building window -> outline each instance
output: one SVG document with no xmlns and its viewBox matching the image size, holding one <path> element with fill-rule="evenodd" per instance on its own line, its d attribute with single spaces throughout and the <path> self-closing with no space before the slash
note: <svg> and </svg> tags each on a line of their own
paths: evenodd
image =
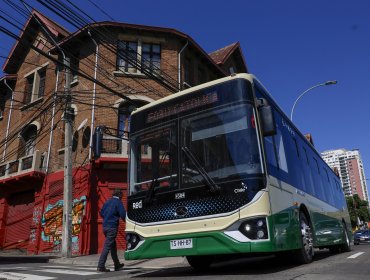
<svg viewBox="0 0 370 280">
<path fill-rule="evenodd" d="M 35 149 L 37 134 L 37 126 L 32 124 L 25 127 L 20 134 L 20 157 L 31 155 L 34 153 Z"/>
<path fill-rule="evenodd" d="M 46 68 L 44 68 L 37 72 L 39 80 L 39 82 L 37 94 L 37 98 L 39 98 L 43 97 L 45 93 L 45 89 L 46 73 Z"/>
<path fill-rule="evenodd" d="M 117 70 L 126 73 L 139 73 L 148 71 L 151 73 L 159 73 L 160 69 L 161 59 L 161 48 L 160 44 L 146 43 L 142 43 L 140 40 L 136 41 L 127 41 L 119 40 L 117 46 Z"/>
<path fill-rule="evenodd" d="M 159 44 L 153 44 L 143 43 L 142 46 L 142 50 L 141 59 L 142 71 L 144 67 L 145 69 L 143 70 L 148 70 L 152 73 L 158 73 L 160 69 L 161 55 L 161 48 Z"/>
<path fill-rule="evenodd" d="M 31 76 L 26 77 L 26 83 L 25 87 L 24 100 L 23 99 L 24 104 L 27 104 L 31 102 L 33 90 L 34 78 L 34 74 L 30 75 Z"/>
<path fill-rule="evenodd" d="M 137 71 L 137 65 L 138 59 L 137 61 L 138 49 L 138 42 L 118 41 L 117 52 L 117 70 L 129 73 L 136 73 Z"/>
<path fill-rule="evenodd" d="M 24 96 L 23 102 L 25 105 L 31 103 L 44 96 L 45 92 L 46 72 L 46 68 L 42 68 L 37 71 L 31 74 L 26 77 L 25 85 Z"/>
<path fill-rule="evenodd" d="M 134 105 L 129 104 L 126 102 L 121 103 L 118 108 L 118 121 L 117 136 L 119 137 L 123 137 L 128 138 L 129 136 L 129 130 L 131 114 L 135 109 L 145 105 L 147 102 L 139 100 L 136 100 Z"/>
<path fill-rule="evenodd" d="M 135 107 L 126 103 L 122 103 L 119 107 L 118 112 L 118 127 L 117 131 L 118 135 L 116 136 L 121 137 L 127 138 L 129 137 L 128 132 L 129 134 L 130 118 L 131 114 Z"/>
</svg>

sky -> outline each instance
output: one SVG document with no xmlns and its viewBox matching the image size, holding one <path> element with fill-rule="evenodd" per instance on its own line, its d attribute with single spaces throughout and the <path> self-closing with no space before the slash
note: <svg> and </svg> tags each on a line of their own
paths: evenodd
<svg viewBox="0 0 370 280">
<path fill-rule="evenodd" d="M 293 118 L 296 125 L 303 133 L 311 133 L 316 149 L 320 152 L 332 149 L 344 148 L 349 150 L 360 149 L 366 175 L 370 178 L 370 90 L 370 1 L 366 0 L 232 0 L 221 0 L 154 1 L 148 0 L 134 1 L 112 0 L 79 0 L 74 2 L 97 21 L 113 19 L 122 22 L 173 28 L 190 35 L 206 52 L 211 52 L 237 41 L 240 42 L 249 72 L 256 75 L 288 116 L 295 101 L 299 95 L 312 86 L 331 80 L 338 80 L 336 85 L 318 87 L 305 94 L 296 105 Z M 0 32 L 0 55 L 7 55 L 15 42 Z M 54 14 L 42 7 L 35 1 L 26 1 L 56 21 L 63 24 L 71 31 L 75 30 Z M 4 1 L 0 0 L 0 10 L 5 7 Z M 97 4 L 105 13 L 95 7 L 92 3 Z M 0 59 L 1 65 L 5 61 Z"/>
</svg>

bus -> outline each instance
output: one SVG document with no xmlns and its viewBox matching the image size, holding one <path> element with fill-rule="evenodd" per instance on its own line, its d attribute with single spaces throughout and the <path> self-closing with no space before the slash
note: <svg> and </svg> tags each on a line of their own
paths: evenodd
<svg viewBox="0 0 370 280">
<path fill-rule="evenodd" d="M 323 160 L 314 147 L 287 117 L 261 83 L 252 74 L 234 74 L 228 77 L 197 86 L 158 100 L 137 109 L 131 114 L 130 133 L 129 186 L 126 225 L 126 244 L 125 259 L 130 260 L 179 256 L 184 256 L 194 269 L 206 269 L 219 257 L 245 256 L 252 253 L 289 255 L 301 263 L 311 263 L 316 248 L 328 248 L 332 252 L 345 252 L 351 249 L 352 232 L 346 202 L 339 178 Z"/>
</svg>

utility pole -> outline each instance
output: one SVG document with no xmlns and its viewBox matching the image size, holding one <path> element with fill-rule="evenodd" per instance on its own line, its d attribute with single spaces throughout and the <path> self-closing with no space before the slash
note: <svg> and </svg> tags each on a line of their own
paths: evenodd
<svg viewBox="0 0 370 280">
<path fill-rule="evenodd" d="M 70 59 L 64 56 L 65 80 L 65 89 L 64 93 L 66 105 L 65 106 L 64 118 L 65 126 L 65 140 L 64 163 L 64 184 L 63 219 L 62 242 L 62 256 L 68 258 L 72 256 L 71 250 L 72 238 L 72 125 L 74 112 L 71 106 L 70 79 Z"/>
<path fill-rule="evenodd" d="M 22 3 L 27 10 L 57 49 L 59 50 L 63 57 L 63 64 L 65 71 L 65 88 L 64 86 L 65 106 L 64 118 L 65 126 L 65 144 L 64 167 L 64 185 L 63 208 L 63 218 L 62 241 L 62 256 L 68 258 L 72 256 L 71 252 L 72 236 L 72 124 L 74 112 L 71 106 L 70 79 L 70 59 L 65 54 L 58 44 L 43 25 L 29 8 L 27 4 L 22 0 L 21 1 Z"/>
</svg>

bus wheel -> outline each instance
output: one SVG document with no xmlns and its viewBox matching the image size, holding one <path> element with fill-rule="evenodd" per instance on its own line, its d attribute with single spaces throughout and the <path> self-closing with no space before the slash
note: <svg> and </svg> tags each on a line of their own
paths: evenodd
<svg viewBox="0 0 370 280">
<path fill-rule="evenodd" d="M 191 267 L 198 271 L 206 271 L 212 263 L 214 258 L 213 256 L 186 256 L 186 258 Z"/>
<path fill-rule="evenodd" d="M 347 252 L 351 251 L 351 247 L 350 240 L 348 234 L 347 228 L 345 223 L 343 223 L 344 235 L 345 243 L 340 246 L 341 252 Z"/>
<path fill-rule="evenodd" d="M 303 264 L 311 263 L 313 259 L 314 251 L 313 245 L 312 230 L 309 223 L 307 216 L 302 212 L 300 212 L 300 216 L 299 220 L 300 228 L 301 241 L 302 247 L 299 249 L 295 251 L 295 253 L 296 261 Z"/>
</svg>

